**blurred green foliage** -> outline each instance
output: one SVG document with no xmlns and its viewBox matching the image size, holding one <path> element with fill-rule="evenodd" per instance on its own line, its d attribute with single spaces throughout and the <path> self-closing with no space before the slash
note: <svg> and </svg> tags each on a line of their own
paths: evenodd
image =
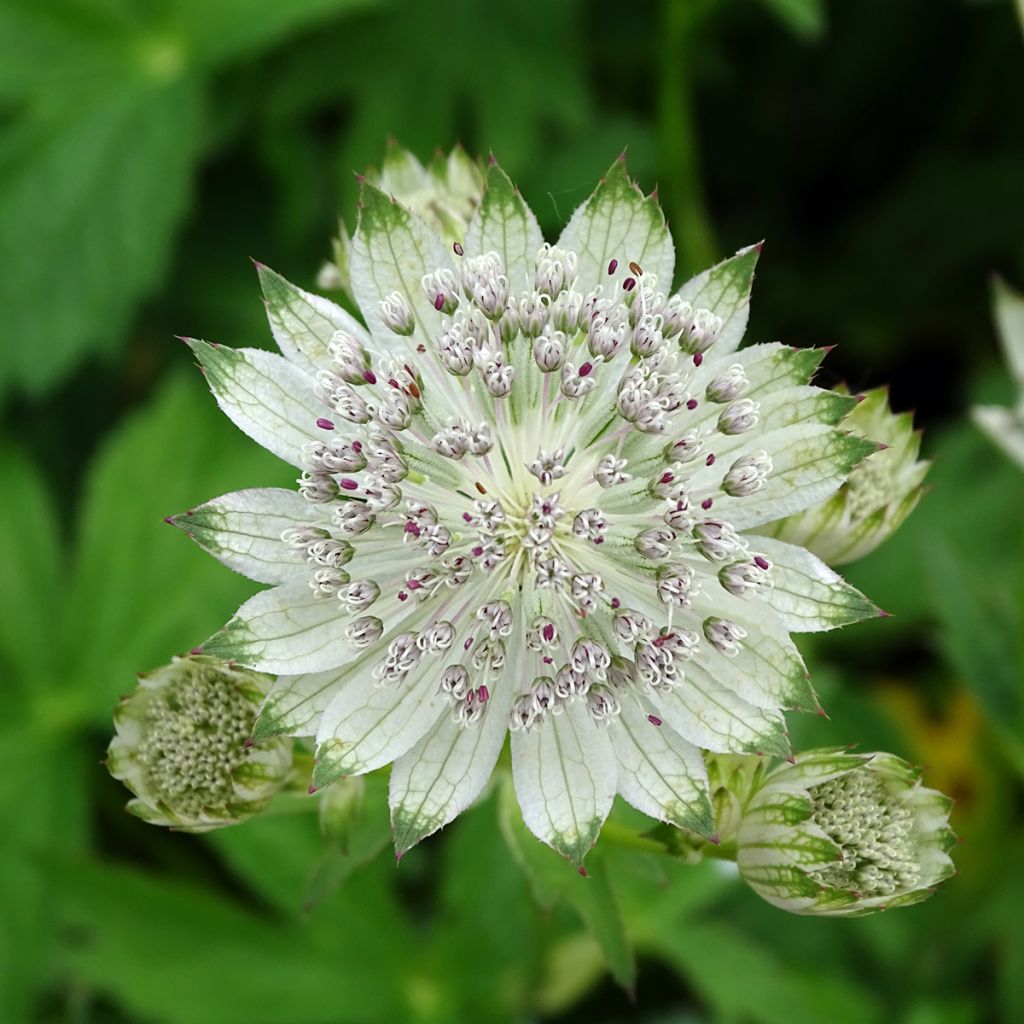
<svg viewBox="0 0 1024 1024">
<path fill-rule="evenodd" d="M 0 1022 L 72 1022 L 602 1021 L 959 1024 L 1024 1020 L 1024 826 L 1024 476 L 967 423 L 968 401 L 1009 399 L 988 313 L 989 273 L 1024 280 L 1024 61 L 1012 4 L 953 0 L 680 0 L 638 4 L 373 0 L 1 0 L 0 5 L 0 400 L 3 404 L 0 521 Z M 208 636 L 250 589 L 159 522 L 162 517 L 234 488 L 288 482 L 289 471 L 246 441 L 217 413 L 174 334 L 187 332 L 234 344 L 270 344 L 248 255 L 311 284 L 340 214 L 352 221 L 355 171 L 378 159 L 390 133 L 424 157 L 460 138 L 471 152 L 497 151 L 551 234 L 625 144 L 634 174 L 660 191 L 688 271 L 768 235 L 750 323 L 754 339 L 841 343 L 824 372 L 859 389 L 892 380 L 893 406 L 919 410 L 932 491 L 897 536 L 848 575 L 894 616 L 804 645 L 831 719 L 791 722 L 799 745 L 860 741 L 928 764 L 928 783 L 955 795 L 961 875 L 924 906 L 861 921 L 793 920 L 758 902 L 723 864 L 684 865 L 620 841 L 638 822 L 621 808 L 582 879 L 525 834 L 500 785 L 482 805 L 394 867 L 389 855 L 383 779 L 372 777 L 346 852 L 322 838 L 307 799 L 282 800 L 269 817 L 200 839 L 152 830 L 123 814 L 124 793 L 100 768 L 112 705 L 139 672 Z"/>
</svg>

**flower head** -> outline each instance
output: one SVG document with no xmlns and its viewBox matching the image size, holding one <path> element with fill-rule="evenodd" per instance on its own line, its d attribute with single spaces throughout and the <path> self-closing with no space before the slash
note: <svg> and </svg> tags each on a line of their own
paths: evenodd
<svg viewBox="0 0 1024 1024">
<path fill-rule="evenodd" d="M 107 765 L 112 775 L 125 783 L 135 795 L 127 809 L 148 822 L 198 832 L 237 822 L 255 813 L 284 785 L 291 771 L 291 741 L 279 738 L 256 746 L 247 743 L 259 704 L 269 688 L 269 677 L 225 665 L 212 657 L 178 657 L 169 665 L 139 677 L 139 686 L 115 711 L 116 734 L 109 747 Z"/>
<path fill-rule="evenodd" d="M 914 430 L 912 413 L 893 414 L 889 409 L 887 388 L 876 388 L 864 394 L 842 423 L 845 428 L 884 446 L 854 469 L 842 487 L 826 501 L 763 528 L 766 534 L 807 548 L 831 564 L 838 565 L 854 561 L 868 554 L 895 532 L 917 504 L 923 492 L 923 481 L 931 463 L 919 460 L 920 432 Z"/>
<path fill-rule="evenodd" d="M 353 291 L 364 321 L 260 268 L 272 329 L 283 356 L 191 342 L 220 406 L 240 428 L 301 471 L 297 490 L 252 490 L 228 495 L 172 520 L 223 562 L 272 587 L 249 600 L 204 650 L 279 676 L 263 707 L 253 736 L 316 736 L 315 788 L 392 763 L 391 803 L 398 852 L 446 824 L 482 792 L 510 730 L 514 782 L 527 824 L 539 837 L 578 862 L 593 843 L 616 793 L 654 817 L 706 833 L 712 826 L 701 750 L 787 753 L 784 708 L 819 709 L 790 632 L 824 630 L 878 613 L 874 606 L 809 552 L 750 531 L 828 498 L 876 445 L 837 427 L 855 401 L 809 383 L 823 353 L 767 343 L 739 351 L 759 247 L 745 249 L 673 292 L 674 249 L 660 207 L 631 182 L 620 159 L 551 245 L 517 190 L 496 164 L 463 239 L 448 245 L 414 213 L 366 182 L 350 262 Z"/>
<path fill-rule="evenodd" d="M 997 279 L 995 290 L 995 314 L 1004 354 L 1018 391 L 1016 407 L 1012 408 L 993 406 L 975 406 L 972 410 L 973 421 L 1008 455 L 1024 468 L 1024 297 Z"/>
<path fill-rule="evenodd" d="M 727 770 L 732 789 L 724 799 L 723 833 L 737 846 L 737 862 L 743 879 L 770 903 L 795 913 L 852 916 L 919 902 L 955 870 L 948 852 L 956 840 L 948 821 L 952 801 L 939 792 L 920 786 L 920 771 L 890 753 L 862 755 L 840 750 L 818 750 L 799 755 L 794 762 L 765 771 L 762 765 L 732 764 Z M 737 784 L 737 773 L 746 774 L 747 796 Z"/>
</svg>

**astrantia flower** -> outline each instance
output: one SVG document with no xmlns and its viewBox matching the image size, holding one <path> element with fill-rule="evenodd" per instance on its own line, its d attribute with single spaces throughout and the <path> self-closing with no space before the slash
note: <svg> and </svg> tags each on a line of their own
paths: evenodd
<svg viewBox="0 0 1024 1024">
<path fill-rule="evenodd" d="M 1013 409 L 996 406 L 977 406 L 972 409 L 973 419 L 997 445 L 1024 468 L 1024 298 L 1001 281 L 997 281 L 995 292 L 995 315 L 1005 358 L 1018 391 L 1017 403 Z"/>
<path fill-rule="evenodd" d="M 920 432 L 914 430 L 912 413 L 893 414 L 889 409 L 887 388 L 876 388 L 864 394 L 842 423 L 843 428 L 886 446 L 854 468 L 847 480 L 831 498 L 815 506 L 762 528 L 766 534 L 805 547 L 834 566 L 848 563 L 867 555 L 896 531 L 920 500 L 930 462 L 918 460 Z"/>
<path fill-rule="evenodd" d="M 754 767 L 752 794 L 740 800 L 734 825 L 738 867 L 744 880 L 769 902 L 794 913 L 854 916 L 919 902 L 955 870 L 948 853 L 956 841 L 948 820 L 952 802 L 941 793 L 920 786 L 920 772 L 896 756 L 884 753 L 860 755 L 840 750 L 810 751 L 769 771 Z M 726 799 L 730 807 L 737 801 L 731 796 Z"/>
<path fill-rule="evenodd" d="M 367 182 L 351 254 L 351 284 L 364 321 L 260 268 L 272 329 L 283 356 L 191 342 L 219 404 L 242 430 L 302 471 L 298 490 L 250 490 L 227 495 L 174 520 L 220 560 L 272 588 L 252 597 L 204 650 L 280 676 L 262 709 L 254 736 L 316 736 L 315 788 L 392 763 L 390 798 L 399 853 L 455 817 L 483 790 L 510 729 L 513 776 L 526 822 L 539 837 L 578 862 L 591 847 L 616 793 L 654 817 L 705 833 L 712 827 L 702 749 L 783 754 L 789 749 L 782 710 L 819 708 L 789 631 L 822 631 L 878 612 L 808 551 L 748 531 L 826 499 L 877 445 L 836 428 L 855 401 L 808 383 L 823 354 L 770 343 L 739 351 L 758 246 L 743 251 L 672 293 L 674 249 L 657 201 L 640 193 L 618 161 L 553 245 L 544 242 L 534 217 L 503 171 L 491 166 L 485 195 L 462 241 L 448 246 L 423 221 Z"/>
<path fill-rule="evenodd" d="M 107 765 L 112 775 L 125 783 L 137 798 L 129 802 L 127 809 L 148 822 L 198 832 L 238 822 L 262 809 L 270 798 L 283 787 L 292 769 L 292 741 L 278 738 L 258 745 L 246 744 L 260 703 L 269 689 L 270 677 L 234 668 L 209 657 L 176 658 L 171 664 L 139 677 L 139 687 L 117 707 L 114 717 L 117 732 L 109 747 Z"/>
</svg>

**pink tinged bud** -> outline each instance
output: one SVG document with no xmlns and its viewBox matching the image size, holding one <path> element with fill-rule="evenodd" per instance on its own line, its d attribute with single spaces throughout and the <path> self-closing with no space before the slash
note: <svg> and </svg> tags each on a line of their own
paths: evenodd
<svg viewBox="0 0 1024 1024">
<path fill-rule="evenodd" d="M 770 568 L 770 564 L 767 559 L 762 556 L 757 555 L 754 559 L 754 563 L 761 569 L 766 571 Z"/>
<path fill-rule="evenodd" d="M 440 311 L 444 308 L 444 296 L 442 293 L 438 293 L 434 301 L 434 306 L 435 310 Z"/>
<path fill-rule="evenodd" d="M 713 504 L 713 498 L 708 498 L 701 502 L 701 508 L 705 510 L 710 510 Z"/>
<path fill-rule="evenodd" d="M 377 379 L 374 373 L 370 370 L 365 370 L 362 375 L 364 380 L 369 384 L 373 385 L 377 383 Z"/>
<path fill-rule="evenodd" d="M 464 251 L 463 246 L 458 242 L 453 243 L 453 250 L 456 255 L 460 257 L 464 255 Z"/>
<path fill-rule="evenodd" d="M 647 716 L 650 723 L 655 726 L 659 726 L 659 727 L 663 724 L 660 718 L 652 714 Z"/>
<path fill-rule="evenodd" d="M 608 275 L 614 274 L 617 268 L 618 264 L 617 259 L 612 258 L 608 265 Z"/>
<path fill-rule="evenodd" d="M 634 277 L 629 277 L 624 280 L 623 285 L 623 289 L 628 292 L 633 290 L 636 285 L 636 281 Z"/>
<path fill-rule="evenodd" d="M 334 422 L 326 418 L 318 418 L 316 421 L 316 426 L 324 430 L 333 431 L 335 426 Z"/>
<path fill-rule="evenodd" d="M 480 703 L 486 703 L 489 699 L 489 691 L 486 685 L 481 685 L 476 691 L 478 699 Z"/>
<path fill-rule="evenodd" d="M 358 483 L 356 480 L 349 478 L 342 478 L 340 481 L 340 486 L 344 489 L 351 491 L 358 489 Z"/>
</svg>

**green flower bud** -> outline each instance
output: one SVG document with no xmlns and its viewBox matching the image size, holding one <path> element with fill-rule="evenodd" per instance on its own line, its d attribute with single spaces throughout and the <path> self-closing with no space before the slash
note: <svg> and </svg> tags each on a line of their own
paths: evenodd
<svg viewBox="0 0 1024 1024">
<path fill-rule="evenodd" d="M 171 664 L 139 677 L 139 687 L 119 705 L 114 714 L 116 733 L 109 747 L 107 766 L 112 775 L 125 783 L 135 795 L 127 809 L 148 822 L 197 833 L 238 822 L 258 812 L 287 781 L 292 765 L 292 739 L 277 739 L 257 745 L 246 745 L 260 705 L 272 682 L 271 676 L 235 668 L 212 657 L 176 657 Z"/>
<path fill-rule="evenodd" d="M 766 526 L 759 532 L 806 548 L 831 565 L 847 564 L 871 552 L 893 533 L 915 507 L 923 491 L 923 480 L 931 463 L 918 460 L 921 433 L 913 429 L 912 413 L 893 414 L 889 409 L 887 388 L 868 391 L 842 422 L 841 428 L 886 446 L 856 466 L 846 481 L 830 499 L 796 514 Z M 841 395 L 847 393 L 845 388 L 836 388 Z"/>
<path fill-rule="evenodd" d="M 920 771 L 892 754 L 881 753 L 862 755 L 827 749 L 808 752 L 769 770 L 757 769 L 745 776 L 751 787 L 730 824 L 734 829 L 737 865 L 744 880 L 770 903 L 794 913 L 840 916 L 855 916 L 919 902 L 955 870 L 948 854 L 956 839 L 947 821 L 952 803 L 944 794 L 920 786 Z"/>
<path fill-rule="evenodd" d="M 380 171 L 370 169 L 365 177 L 368 181 L 412 211 L 428 224 L 450 245 L 463 242 L 471 218 L 483 195 L 485 178 L 482 167 L 457 144 L 447 156 L 440 151 L 425 168 L 415 156 L 392 139 L 388 146 Z M 317 278 L 320 288 L 349 290 L 349 257 L 351 240 L 345 224 L 341 221 L 338 238 L 334 243 L 333 262 L 325 264 Z"/>
<path fill-rule="evenodd" d="M 994 313 L 1005 358 L 1017 388 L 1017 403 L 1015 409 L 996 406 L 974 406 L 971 411 L 975 423 L 1012 459 L 1024 467 L 1024 297 L 998 279 L 995 283 L 995 296 Z"/>
</svg>

